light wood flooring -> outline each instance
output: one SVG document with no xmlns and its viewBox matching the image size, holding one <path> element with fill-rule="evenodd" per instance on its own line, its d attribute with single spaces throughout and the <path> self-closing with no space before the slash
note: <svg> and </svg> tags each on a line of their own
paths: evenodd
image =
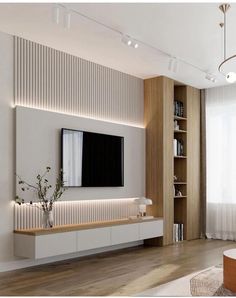
<svg viewBox="0 0 236 298">
<path fill-rule="evenodd" d="M 236 248 L 236 242 L 213 240 L 205 240 L 200 240 L 189 241 L 165 247 L 143 247 L 133 248 L 107 253 L 100 254 L 95 256 L 54 263 L 10 272 L 0 273 L 0 295 L 6 296 L 11 295 L 17 295 L 21 296 L 26 295 L 34 296 L 49 295 L 62 295 L 91 296 L 124 295 L 126 296 L 135 295 L 145 290 L 178 278 L 199 270 L 222 263 L 222 255 L 223 251 L 231 248 Z"/>
</svg>

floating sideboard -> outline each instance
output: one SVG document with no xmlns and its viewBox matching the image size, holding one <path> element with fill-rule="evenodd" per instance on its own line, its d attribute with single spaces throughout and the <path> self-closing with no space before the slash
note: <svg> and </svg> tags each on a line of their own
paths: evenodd
<svg viewBox="0 0 236 298">
<path fill-rule="evenodd" d="M 37 229 L 15 230 L 14 233 L 15 256 L 37 259 L 73 253 L 100 248 L 112 246 L 142 240 L 154 238 L 163 236 L 163 218 L 155 218 L 148 220 L 124 220 L 104 222 L 73 225 L 59 226 L 54 227 L 51 229 Z"/>
</svg>

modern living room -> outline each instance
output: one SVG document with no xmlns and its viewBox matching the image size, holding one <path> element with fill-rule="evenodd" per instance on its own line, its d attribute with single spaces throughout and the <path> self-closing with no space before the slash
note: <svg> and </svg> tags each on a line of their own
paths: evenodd
<svg viewBox="0 0 236 298">
<path fill-rule="evenodd" d="M 0 296 L 167 296 L 171 297 L 210 296 L 236 296 L 236 135 L 236 43 L 235 38 L 236 16 L 236 3 L 172 2 L 107 1 L 99 2 L 62 1 L 38 3 L 31 2 L 0 3 L 0 127 L 2 138 L 0 145 L 1 158 L 0 197 Z"/>
</svg>

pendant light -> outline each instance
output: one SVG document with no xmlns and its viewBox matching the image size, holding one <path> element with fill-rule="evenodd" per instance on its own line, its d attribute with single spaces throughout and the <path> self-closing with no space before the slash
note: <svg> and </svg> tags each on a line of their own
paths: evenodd
<svg viewBox="0 0 236 298">
<path fill-rule="evenodd" d="M 227 12 L 230 8 L 230 5 L 228 4 L 223 4 L 219 6 L 219 8 L 222 12 L 224 16 L 224 22 L 222 23 L 220 23 L 221 28 L 223 28 L 223 34 L 224 38 L 223 43 L 224 47 L 223 48 L 223 62 L 219 65 L 218 70 L 221 74 L 225 76 L 227 82 L 232 83 L 236 82 L 236 55 L 233 55 L 229 57 L 227 57 L 227 22 L 226 18 Z M 234 72 L 232 68 L 232 66 L 235 70 Z"/>
</svg>

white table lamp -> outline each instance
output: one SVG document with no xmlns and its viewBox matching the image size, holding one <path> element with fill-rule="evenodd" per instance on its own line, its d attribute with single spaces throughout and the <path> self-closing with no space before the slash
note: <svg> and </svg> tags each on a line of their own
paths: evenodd
<svg viewBox="0 0 236 298">
<path fill-rule="evenodd" d="M 151 205 L 152 205 L 152 200 L 148 198 L 142 197 L 140 198 L 139 198 L 135 200 L 135 204 L 139 206 L 139 213 L 141 217 L 145 217 L 146 215 L 146 206 Z"/>
</svg>

